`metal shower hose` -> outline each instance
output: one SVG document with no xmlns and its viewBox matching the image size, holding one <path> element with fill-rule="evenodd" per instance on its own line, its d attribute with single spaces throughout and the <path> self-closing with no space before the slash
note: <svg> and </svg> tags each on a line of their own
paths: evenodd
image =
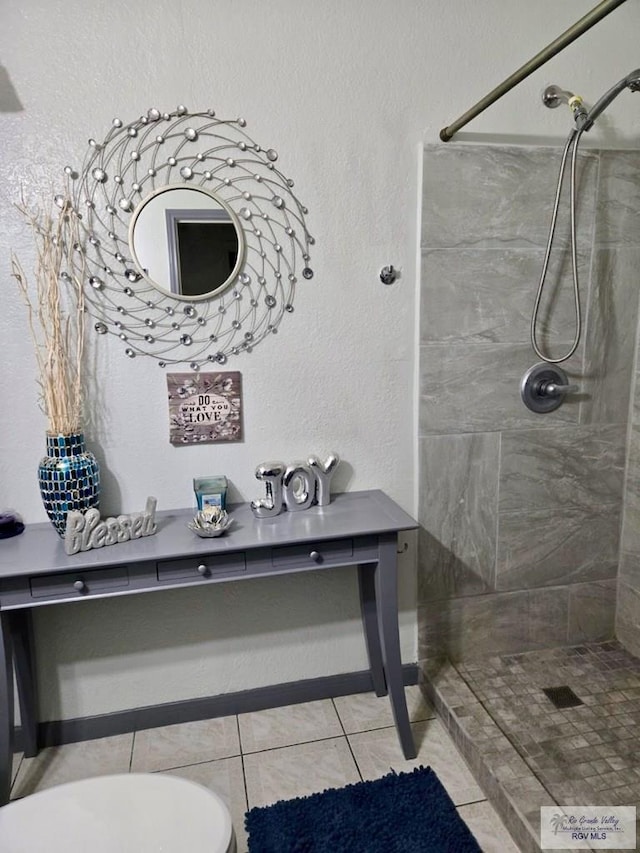
<svg viewBox="0 0 640 853">
<path fill-rule="evenodd" d="M 553 364 L 562 362 L 570 358 L 577 349 L 582 331 L 582 321 L 580 303 L 579 278 L 577 260 L 576 219 L 576 168 L 578 147 L 583 130 L 572 128 L 564 148 L 556 192 L 551 223 L 541 275 L 534 306 L 531 324 L 531 341 L 534 351 L 543 361 Z M 568 352 L 560 357 L 554 359 L 543 353 L 537 339 L 537 327 L 539 310 L 547 274 L 556 226 L 560 199 L 568 155 L 571 149 L 570 196 L 570 237 L 576 329 L 574 340 Z"/>
</svg>

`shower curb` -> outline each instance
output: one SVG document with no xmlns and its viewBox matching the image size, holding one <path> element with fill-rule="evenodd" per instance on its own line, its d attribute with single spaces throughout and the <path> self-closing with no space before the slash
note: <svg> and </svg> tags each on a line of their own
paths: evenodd
<svg viewBox="0 0 640 853">
<path fill-rule="evenodd" d="M 540 853 L 540 807 L 558 805 L 538 780 L 512 744 L 498 727 L 450 661 L 421 661 L 419 682 L 423 693 L 431 703 L 463 756 L 480 787 L 493 806 L 522 853 Z"/>
</svg>

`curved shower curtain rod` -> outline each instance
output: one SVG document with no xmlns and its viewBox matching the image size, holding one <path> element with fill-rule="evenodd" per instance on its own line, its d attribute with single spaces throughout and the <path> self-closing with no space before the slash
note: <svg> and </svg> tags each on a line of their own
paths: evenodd
<svg viewBox="0 0 640 853">
<path fill-rule="evenodd" d="M 506 79 L 450 125 L 440 130 L 440 139 L 445 142 L 450 141 L 456 132 L 501 97 L 585 32 L 627 0 L 603 0 L 592 10 Z"/>
</svg>

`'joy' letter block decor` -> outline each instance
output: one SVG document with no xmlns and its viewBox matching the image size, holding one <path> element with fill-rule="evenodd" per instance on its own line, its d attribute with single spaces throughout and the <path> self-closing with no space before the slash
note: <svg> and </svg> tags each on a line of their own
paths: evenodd
<svg viewBox="0 0 640 853">
<path fill-rule="evenodd" d="M 250 503 L 252 511 L 257 518 L 269 518 L 279 515 L 285 506 L 288 511 L 299 511 L 307 509 L 313 504 L 324 506 L 330 504 L 330 481 L 340 460 L 338 455 L 332 451 L 323 463 L 315 454 L 307 458 L 307 463 L 297 462 L 287 466 L 281 462 L 261 463 L 256 470 L 256 477 L 265 484 L 266 497 Z"/>
</svg>

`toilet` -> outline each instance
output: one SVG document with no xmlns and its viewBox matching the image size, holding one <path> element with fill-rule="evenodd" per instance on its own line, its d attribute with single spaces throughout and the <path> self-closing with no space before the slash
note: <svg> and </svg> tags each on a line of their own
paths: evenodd
<svg viewBox="0 0 640 853">
<path fill-rule="evenodd" d="M 104 776 L 63 784 L 28 796 L 0 808 L 0 850 L 4 853 L 187 853 L 236 853 L 236 843 L 229 810 L 218 795 L 196 783 L 172 775 L 140 773 Z"/>
</svg>

